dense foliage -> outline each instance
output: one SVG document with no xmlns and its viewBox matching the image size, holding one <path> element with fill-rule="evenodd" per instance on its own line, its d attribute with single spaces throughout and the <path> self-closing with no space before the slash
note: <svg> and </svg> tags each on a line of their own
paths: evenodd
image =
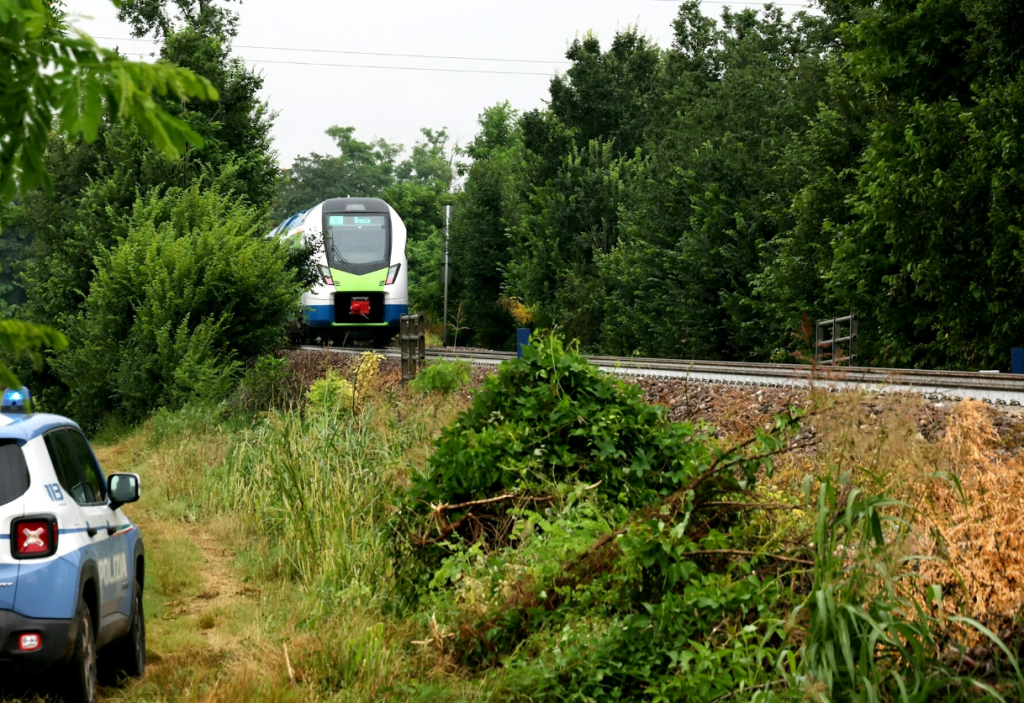
<svg viewBox="0 0 1024 703">
<path fill-rule="evenodd" d="M 152 188 L 184 187 L 199 178 L 230 179 L 226 187 L 261 208 L 272 195 L 276 171 L 269 141 L 270 120 L 266 106 L 256 96 L 263 82 L 238 59 L 230 57 L 230 41 L 236 31 L 234 16 L 209 11 L 165 34 L 160 58 L 168 64 L 185 66 L 208 79 L 218 90 L 220 101 L 168 102 L 164 107 L 203 137 L 203 148 L 190 150 L 184 159 L 170 159 L 149 145 L 140 130 L 131 124 L 104 122 L 96 141 L 56 140 L 49 149 L 45 164 L 54 184 L 52 189 L 30 193 L 24 200 L 22 226 L 33 233 L 32 258 L 21 264 L 30 317 L 66 330 L 65 317 L 77 314 L 95 273 L 94 257 L 125 235 L 124 218 L 131 212 L 137 198 Z"/>
<path fill-rule="evenodd" d="M 472 406 L 441 434 L 436 452 L 429 459 L 430 473 L 417 479 L 410 496 L 425 505 L 463 503 L 507 492 L 528 493 L 533 487 L 570 480 L 599 485 L 594 490 L 622 505 L 634 507 L 649 501 L 663 487 L 666 475 L 672 471 L 672 455 L 690 436 L 676 433 L 677 426 L 668 423 L 662 408 L 645 404 L 640 390 L 598 370 L 577 354 L 565 351 L 558 338 L 548 337 L 525 348 L 523 358 L 504 363 L 499 374 L 489 377 L 475 394 Z"/>
<path fill-rule="evenodd" d="M 219 94 L 209 81 L 186 69 L 165 64 L 126 61 L 116 53 L 99 47 L 90 37 L 71 35 L 61 3 L 38 0 L 1 0 L 0 5 L 0 116 L 0 232 L 19 222 L 19 209 L 10 207 L 10 200 L 19 189 L 23 194 L 39 186 L 53 186 L 44 159 L 48 145 L 56 138 L 94 142 L 105 116 L 115 120 L 130 120 L 130 124 L 167 157 L 177 157 L 188 145 L 201 146 L 204 140 L 192 127 L 167 108 L 168 104 L 186 105 L 188 98 L 216 100 Z M 36 324 L 5 319 L 19 298 L 9 269 L 5 275 L 0 263 L 0 353 L 10 362 L 26 355 L 35 371 L 41 369 L 40 349 L 66 347 L 66 338 L 57 330 Z M 11 263 L 26 255 L 31 232 L 19 231 L 0 242 L 1 262 Z M 21 382 L 4 361 L 0 359 L 0 385 L 19 386 Z"/>
<path fill-rule="evenodd" d="M 131 119 L 158 148 L 170 155 L 180 154 L 188 144 L 201 145 L 203 140 L 190 126 L 168 110 L 152 105 L 156 95 L 214 100 L 219 96 L 210 83 L 192 72 L 164 64 L 126 61 L 114 52 L 99 47 L 91 38 L 70 36 L 61 4 L 38 0 L 4 0 L 0 5 L 0 35 L 4 40 L 0 61 L 0 186 L 0 199 L 9 200 L 17 188 L 26 191 L 49 182 L 48 173 L 43 163 L 44 152 L 55 125 L 64 136 L 95 141 L 100 122 L 108 109 L 114 117 Z"/>
<path fill-rule="evenodd" d="M 1008 367 L 1009 347 L 1021 343 L 1020 293 L 1024 268 L 1019 187 L 1021 5 L 1005 0 L 912 1 L 822 0 L 819 13 L 785 15 L 777 8 L 724 11 L 718 22 L 703 14 L 697 1 L 681 4 L 671 47 L 661 50 L 631 27 L 619 33 L 605 52 L 592 34 L 575 41 L 566 54 L 573 66 L 551 82 L 549 107 L 521 115 L 503 105 L 482 114 L 480 135 L 469 149 L 468 180 L 458 197 L 453 249 L 454 273 L 473 343 L 510 347 L 512 321 L 497 304 L 498 297 L 518 297 L 536 311 L 538 326 L 558 325 L 587 348 L 612 353 L 640 353 L 688 358 L 784 359 L 809 350 L 805 321 L 858 312 L 862 363 L 950 368 Z"/>
<path fill-rule="evenodd" d="M 774 479 L 774 457 L 800 444 L 799 414 L 791 411 L 738 445 L 719 440 L 709 426 L 670 422 L 662 407 L 646 405 L 638 388 L 594 369 L 577 353 L 549 336 L 534 340 L 522 359 L 505 362 L 474 396 L 471 406 L 438 436 L 424 472 L 414 475 L 395 520 L 396 570 L 418 606 L 455 626 L 443 648 L 464 670 L 487 678 L 499 700 L 717 701 L 726 699 L 838 701 L 972 699 L 996 679 L 1006 695 L 1022 682 L 1009 661 L 1005 671 L 977 682 L 939 657 L 957 633 L 936 612 L 940 591 L 914 580 L 901 563 L 913 563 L 904 546 L 915 513 L 897 500 L 868 491 L 859 469 L 840 474 L 830 467 L 803 479 L 804 501 L 759 486 Z M 986 638 L 985 628 L 960 620 Z"/>
<path fill-rule="evenodd" d="M 20 204 L 4 209 L 0 250 L 13 253 L 0 275 L 0 294 L 23 318 L 55 327 L 71 341 L 69 349 L 55 353 L 49 369 L 23 362 L 16 368 L 47 409 L 70 413 L 88 426 L 114 411 L 134 421 L 158 406 L 180 404 L 190 394 L 209 398 L 228 394 L 236 365 L 277 347 L 285 324 L 297 317 L 300 290 L 311 281 L 313 249 L 264 245 L 259 238 L 270 226 L 266 216 L 276 183 L 277 168 L 270 141 L 271 113 L 258 95 L 263 79 L 230 52 L 237 30 L 238 15 L 218 3 L 181 1 L 126 3 L 119 10 L 137 37 L 152 33 L 162 42 L 157 63 L 141 65 L 154 76 L 185 77 L 204 89 L 185 101 L 190 83 L 171 85 L 174 95 L 154 95 L 149 109 L 176 130 L 168 145 L 153 140 L 145 123 L 119 119 L 118 104 L 85 82 L 90 130 L 70 128 L 54 136 L 38 160 L 50 187 L 26 190 Z M 125 62 L 110 52 L 98 53 L 116 67 Z M 173 149 L 186 137 L 188 149 Z M 233 271 L 245 261 L 252 267 Z"/>
<path fill-rule="evenodd" d="M 134 421 L 159 406 L 176 406 L 192 397 L 224 398 L 234 383 L 232 372 L 238 361 L 270 352 L 281 344 L 286 323 L 298 317 L 301 286 L 294 271 L 288 268 L 283 242 L 265 238 L 266 222 L 261 212 L 239 201 L 233 193 L 195 185 L 187 189 L 171 188 L 163 197 L 154 192 L 139 201 L 126 224 L 126 236 L 114 247 L 97 257 L 97 272 L 80 313 L 70 326 L 71 350 L 52 359 L 53 371 L 71 390 L 69 411 L 84 422 L 116 410 Z"/>
</svg>

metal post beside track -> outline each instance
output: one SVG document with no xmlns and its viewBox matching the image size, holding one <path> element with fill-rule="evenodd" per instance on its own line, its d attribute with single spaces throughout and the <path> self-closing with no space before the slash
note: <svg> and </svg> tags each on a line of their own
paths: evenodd
<svg viewBox="0 0 1024 703">
<path fill-rule="evenodd" d="M 401 315 L 400 322 L 400 341 L 402 376 L 402 383 L 410 381 L 415 378 L 420 368 L 424 364 L 426 356 L 426 348 L 425 339 L 426 333 L 425 316 L 421 314 Z"/>
<path fill-rule="evenodd" d="M 858 331 L 856 314 L 851 314 L 846 316 L 818 322 L 816 329 L 815 352 L 815 363 L 819 366 L 854 366 L 857 359 L 857 343 Z"/>
<path fill-rule="evenodd" d="M 450 225 L 452 213 L 452 205 L 446 205 L 444 209 L 444 234 L 443 263 L 442 261 L 443 271 L 444 297 L 442 319 L 443 334 L 442 345 L 447 348 L 447 334 L 448 318 L 447 314 L 448 304 L 448 297 L 450 277 L 450 264 L 449 243 Z"/>
</svg>

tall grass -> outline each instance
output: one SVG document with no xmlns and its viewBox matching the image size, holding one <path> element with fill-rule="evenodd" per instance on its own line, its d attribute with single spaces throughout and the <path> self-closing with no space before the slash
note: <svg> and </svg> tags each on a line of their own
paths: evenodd
<svg viewBox="0 0 1024 703">
<path fill-rule="evenodd" d="M 1001 470 L 968 440 L 988 435 L 973 414 L 950 419 L 944 441 L 919 436 L 920 412 L 916 402 L 843 396 L 813 420 L 814 448 L 783 459 L 774 480 L 762 482 L 750 520 L 749 547 L 814 561 L 805 565 L 767 564 L 753 573 L 762 585 L 744 592 L 764 607 L 726 610 L 719 620 L 708 619 L 719 605 L 701 605 L 703 628 L 686 625 L 698 612 L 688 606 L 675 611 L 623 610 L 637 559 L 622 559 L 606 594 L 597 586 L 566 605 L 579 610 L 531 634 L 497 666 L 472 671 L 456 658 L 460 622 L 491 622 L 486 615 L 509 600 L 504 588 L 531 584 L 519 578 L 523 565 L 544 559 L 538 578 L 565 563 L 564 544 L 593 544 L 592 514 L 581 508 L 535 514 L 543 532 L 523 532 L 508 555 L 465 554 L 458 575 L 416 601 L 388 597 L 395 575 L 392 509 L 432 449 L 431 441 L 465 403 L 464 397 L 399 391 L 397 380 L 371 383 L 361 374 L 360 389 L 347 403 L 321 402 L 304 387 L 288 396 L 299 400 L 257 416 L 205 405 L 158 413 L 133 440 L 102 450 L 126 467 L 139 463 L 150 499 L 132 509 L 144 509 L 155 582 L 147 588 L 154 638 L 166 665 L 132 694 L 134 700 L 334 700 L 583 700 L 603 677 L 622 677 L 619 663 L 633 675 L 648 663 L 660 673 L 646 690 L 626 687 L 621 698 L 653 701 L 692 700 L 895 701 L 1017 699 L 1024 686 L 1016 658 L 990 630 L 965 618 L 987 611 L 958 602 L 956 585 L 934 570 L 945 564 L 926 539 L 944 512 L 955 527 L 985 516 L 977 530 L 992 530 L 994 511 L 964 512 L 963 491 L 975 508 L 1004 500 L 1021 464 L 1008 458 Z M 249 579 L 227 610 L 206 608 L 213 589 L 196 575 L 204 558 L 186 536 L 211 534 L 232 546 Z M 680 597 L 724 599 L 730 582 L 711 575 L 694 581 Z M 239 638 L 240 646 L 218 654 L 204 650 L 205 614 L 224 637 Z M 989 652 L 979 666 L 948 656 L 960 642 L 985 644 Z M 989 593 L 996 575 L 988 573 L 973 593 Z M 654 554 L 639 542 L 620 541 L 640 555 Z M 657 614 L 658 629 L 641 625 Z M 285 667 L 285 645 L 294 671 Z"/>
<path fill-rule="evenodd" d="M 385 526 L 397 487 L 403 485 L 410 469 L 405 457 L 423 450 L 438 426 L 454 413 L 456 401 L 449 398 L 414 400 L 411 408 L 393 404 L 377 396 L 353 413 L 344 405 L 308 408 L 306 412 L 270 412 L 250 428 L 237 434 L 231 451 L 210 479 L 212 507 L 244 516 L 249 534 L 259 547 L 249 550 L 253 566 L 266 577 L 290 579 L 318 592 L 328 600 L 380 594 L 380 585 L 394 582 Z"/>
</svg>

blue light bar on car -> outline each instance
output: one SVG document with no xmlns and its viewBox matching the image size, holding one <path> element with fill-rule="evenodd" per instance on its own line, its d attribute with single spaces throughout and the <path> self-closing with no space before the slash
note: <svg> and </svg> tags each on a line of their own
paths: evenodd
<svg viewBox="0 0 1024 703">
<path fill-rule="evenodd" d="M 0 413 L 9 414 L 24 414 L 32 412 L 32 399 L 28 389 L 24 387 L 20 389 L 8 389 L 4 391 L 0 404 Z"/>
</svg>

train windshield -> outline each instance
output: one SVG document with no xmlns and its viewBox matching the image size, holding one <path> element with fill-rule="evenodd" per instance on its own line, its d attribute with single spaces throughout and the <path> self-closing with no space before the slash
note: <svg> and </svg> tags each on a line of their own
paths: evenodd
<svg viewBox="0 0 1024 703">
<path fill-rule="evenodd" d="M 388 265 L 389 243 L 389 218 L 386 214 L 357 213 L 347 214 L 327 214 L 326 219 L 326 246 L 329 259 L 333 267 L 341 269 L 353 266 L 363 267 L 378 264 L 382 267 Z"/>
</svg>

